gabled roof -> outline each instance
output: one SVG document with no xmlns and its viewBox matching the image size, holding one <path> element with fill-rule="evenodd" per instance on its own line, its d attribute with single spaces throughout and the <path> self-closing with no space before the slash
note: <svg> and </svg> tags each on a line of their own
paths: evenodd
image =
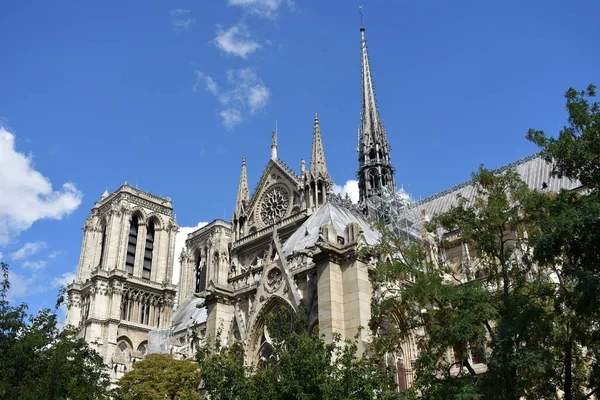
<svg viewBox="0 0 600 400">
<path fill-rule="evenodd" d="M 375 245 L 378 241 L 380 236 L 377 230 L 370 225 L 364 216 L 354 211 L 349 210 L 343 206 L 327 202 L 308 218 L 286 241 L 283 245 L 282 250 L 285 257 L 291 255 L 294 251 L 308 249 L 314 247 L 319 237 L 319 231 L 322 226 L 331 223 L 337 232 L 338 236 L 343 236 L 345 228 L 348 224 L 353 222 L 358 223 L 364 233 L 364 237 L 368 245 Z"/>
<path fill-rule="evenodd" d="M 197 305 L 202 303 L 204 300 L 196 297 L 192 297 L 185 302 L 179 307 L 174 316 L 172 326 L 172 333 L 174 334 L 186 330 L 195 324 L 200 324 L 206 322 L 207 318 L 207 312 L 206 307 L 198 308 Z"/>
<path fill-rule="evenodd" d="M 565 177 L 564 178 L 551 177 L 552 165 L 544 160 L 539 153 L 536 153 L 517 161 L 504 166 L 496 170 L 498 172 L 515 169 L 526 183 L 530 189 L 546 190 L 552 192 L 557 192 L 562 189 L 574 189 L 581 186 L 580 181 L 573 181 Z M 472 181 L 467 181 L 453 187 L 433 195 L 418 202 L 417 207 L 421 210 L 425 210 L 428 215 L 436 215 L 447 211 L 453 206 L 457 204 L 457 197 L 459 194 L 466 199 L 474 199 L 476 195 L 475 187 L 472 185 Z"/>
</svg>

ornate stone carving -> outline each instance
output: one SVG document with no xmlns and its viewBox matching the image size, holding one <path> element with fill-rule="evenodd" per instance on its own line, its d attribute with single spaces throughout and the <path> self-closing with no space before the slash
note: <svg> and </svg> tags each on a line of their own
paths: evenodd
<svg viewBox="0 0 600 400">
<path fill-rule="evenodd" d="M 280 269 L 274 266 L 267 274 L 265 284 L 265 288 L 267 292 L 272 293 L 276 291 L 280 288 L 282 283 L 283 277 L 282 273 Z"/>
<path fill-rule="evenodd" d="M 267 226 L 272 225 L 280 220 L 285 216 L 290 204 L 290 192 L 282 185 L 277 185 L 265 193 L 262 198 L 260 205 L 260 216 L 263 224 Z"/>
</svg>

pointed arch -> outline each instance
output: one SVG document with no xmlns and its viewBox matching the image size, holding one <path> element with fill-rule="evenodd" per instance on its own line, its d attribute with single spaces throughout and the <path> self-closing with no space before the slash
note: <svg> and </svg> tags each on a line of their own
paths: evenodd
<svg viewBox="0 0 600 400">
<path fill-rule="evenodd" d="M 194 253 L 194 267 L 195 279 L 194 292 L 196 293 L 203 292 L 206 288 L 206 261 L 202 259 L 202 253 L 199 248 Z"/>
<path fill-rule="evenodd" d="M 101 239 L 100 246 L 100 257 L 98 267 L 103 270 L 103 266 L 105 258 L 105 253 L 107 248 L 106 244 L 107 236 L 107 226 L 108 224 L 106 218 L 104 216 L 100 222 L 100 230 L 101 234 L 100 241 Z"/>
<path fill-rule="evenodd" d="M 148 219 L 146 230 L 146 237 L 144 250 L 144 254 L 142 274 L 142 278 L 150 280 L 151 278 L 152 266 L 154 250 L 154 246 L 156 229 L 156 218 L 153 217 Z"/>
<path fill-rule="evenodd" d="M 131 215 L 128 237 L 127 250 L 125 264 L 125 269 L 128 274 L 133 274 L 134 270 L 136 251 L 140 220 L 140 213 L 136 212 Z"/>
<path fill-rule="evenodd" d="M 268 298 L 256 315 L 253 322 L 249 325 L 252 327 L 248 336 L 250 350 L 247 355 L 249 362 L 257 365 L 261 363 L 268 362 L 272 354 L 271 339 L 266 324 L 266 319 L 269 314 L 278 312 L 282 310 L 287 313 L 288 317 L 287 323 L 291 325 L 296 309 L 290 302 L 279 296 L 275 295 Z"/>
</svg>

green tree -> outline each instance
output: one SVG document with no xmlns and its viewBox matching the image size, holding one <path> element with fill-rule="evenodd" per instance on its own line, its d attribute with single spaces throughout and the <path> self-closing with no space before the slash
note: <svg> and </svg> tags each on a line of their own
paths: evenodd
<svg viewBox="0 0 600 400">
<path fill-rule="evenodd" d="M 378 360 L 370 357 L 357 358 L 357 345 L 353 342 L 343 342 L 336 338 L 331 342 L 326 342 L 323 337 L 308 332 L 306 318 L 304 312 L 300 312 L 288 323 L 289 317 L 280 313 L 271 314 L 267 319 L 267 325 L 272 341 L 272 357 L 258 366 L 244 366 L 242 345 L 238 343 L 228 347 L 212 346 L 203 348 L 198 355 L 205 390 L 213 400 L 295 399 L 314 400 L 343 399 L 366 399 L 381 398 L 392 389 L 391 380 L 381 368 Z"/>
<path fill-rule="evenodd" d="M 459 197 L 457 205 L 427 224 L 432 233 L 446 232 L 442 239 L 430 237 L 428 247 L 421 243 L 408 244 L 384 230 L 382 242 L 371 250 L 375 256 L 388 261 L 379 266 L 374 276 L 376 287 L 371 328 L 376 332 L 375 349 L 380 353 L 412 335 L 417 337 L 420 354 L 417 360 L 415 385 L 406 396 L 427 399 L 468 398 L 511 399 L 528 398 L 536 399 L 557 398 L 560 389 L 565 399 L 587 399 L 600 392 L 600 118 L 599 105 L 589 100 L 596 95 L 593 84 L 581 93 L 571 89 L 566 93 L 569 122 L 556 139 L 548 137 L 541 131 L 530 130 L 527 137 L 542 147 L 542 156 L 553 165 L 555 175 L 581 181 L 584 190 L 555 193 L 531 191 L 514 171 L 489 171 L 482 168 L 472 178 L 476 196 L 468 200 Z M 435 245 L 447 248 L 466 245 L 471 255 L 457 265 L 436 257 Z M 482 348 L 488 348 L 486 373 L 478 376 L 469 362 L 468 353 L 481 352 Z"/>
<path fill-rule="evenodd" d="M 145 359 L 135 363 L 132 369 L 123 376 L 118 382 L 118 387 L 114 393 L 114 398 L 120 400 L 144 399 L 149 400 L 167 399 L 174 400 L 190 400 L 199 398 L 200 374 L 198 363 L 192 360 L 176 360 L 169 354 L 148 354 Z"/>
<path fill-rule="evenodd" d="M 94 351 L 88 347 L 84 340 L 77 338 L 75 331 L 67 327 L 61 331 L 57 327 L 56 309 L 62 304 L 62 293 L 54 310 L 44 309 L 34 315 L 27 314 L 27 304 L 12 306 L 8 300 L 7 295 L 10 285 L 8 277 L 8 264 L 0 263 L 2 278 L 0 285 L 0 398 L 5 399 L 107 399 L 109 380 L 105 372 L 101 357 Z"/>
<path fill-rule="evenodd" d="M 375 281 L 378 295 L 374 300 L 372 328 L 377 334 L 375 344 L 379 352 L 413 335 L 417 337 L 420 352 L 416 364 L 416 377 L 412 391 L 423 399 L 480 398 L 488 392 L 492 398 L 516 399 L 534 392 L 537 399 L 553 393 L 545 376 L 552 368 L 538 359 L 540 341 L 529 339 L 543 331 L 545 298 L 539 298 L 548 283 L 545 279 L 535 279 L 531 263 L 527 258 L 528 244 L 526 233 L 535 228 L 536 216 L 529 211 L 533 195 L 515 171 L 492 172 L 481 168 L 471 179 L 476 193 L 473 199 L 459 198 L 456 206 L 433 219 L 428 228 L 432 233 L 447 232 L 441 240 L 430 235 L 428 248 L 421 242 L 408 244 L 384 230 L 382 242 L 372 250 L 381 260 L 392 254 L 390 262 L 385 262 L 376 270 Z M 447 248 L 467 246 L 471 256 L 455 264 L 437 256 L 436 246 Z M 486 348 L 492 350 L 487 363 L 490 372 L 483 377 L 478 374 L 469 360 L 474 353 L 484 358 Z"/>
<path fill-rule="evenodd" d="M 589 398 L 600 391 L 600 105 L 592 100 L 596 95 L 596 87 L 590 84 L 587 89 L 579 92 L 571 87 L 565 94 L 569 124 L 560 131 L 557 138 L 549 137 L 542 131 L 530 129 L 527 138 L 542 148 L 542 156 L 549 162 L 553 162 L 553 175 L 581 181 L 583 188 L 580 192 L 562 191 L 558 194 L 548 195 L 540 208 L 545 213 L 538 236 L 531 238 L 535 248 L 534 261 L 553 270 L 560 288 L 555 303 L 555 309 L 562 319 L 562 334 L 557 344 L 563 348 L 564 373 L 560 383 L 566 399 Z"/>
</svg>

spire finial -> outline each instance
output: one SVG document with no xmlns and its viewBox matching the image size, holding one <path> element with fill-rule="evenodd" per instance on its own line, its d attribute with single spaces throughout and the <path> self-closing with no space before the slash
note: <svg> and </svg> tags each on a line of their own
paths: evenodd
<svg viewBox="0 0 600 400">
<path fill-rule="evenodd" d="M 314 121 L 313 138 L 310 171 L 313 176 L 316 177 L 320 176 L 327 180 L 331 180 L 328 174 L 321 134 L 319 121 L 317 112 L 315 112 Z"/>
<path fill-rule="evenodd" d="M 246 161 L 246 155 L 243 155 L 242 158 L 241 170 L 236 201 L 234 216 L 234 218 L 237 214 L 238 218 L 243 211 L 245 205 L 249 200 L 249 192 L 247 176 Z"/>
<path fill-rule="evenodd" d="M 360 5 L 359 7 L 360 23 L 360 27 L 361 31 L 364 31 L 363 20 L 363 12 L 362 14 L 363 5 Z"/>
<path fill-rule="evenodd" d="M 272 135 L 271 154 L 271 158 L 272 160 L 276 160 L 277 158 L 277 133 L 274 129 L 274 131 L 272 131 Z"/>
</svg>

